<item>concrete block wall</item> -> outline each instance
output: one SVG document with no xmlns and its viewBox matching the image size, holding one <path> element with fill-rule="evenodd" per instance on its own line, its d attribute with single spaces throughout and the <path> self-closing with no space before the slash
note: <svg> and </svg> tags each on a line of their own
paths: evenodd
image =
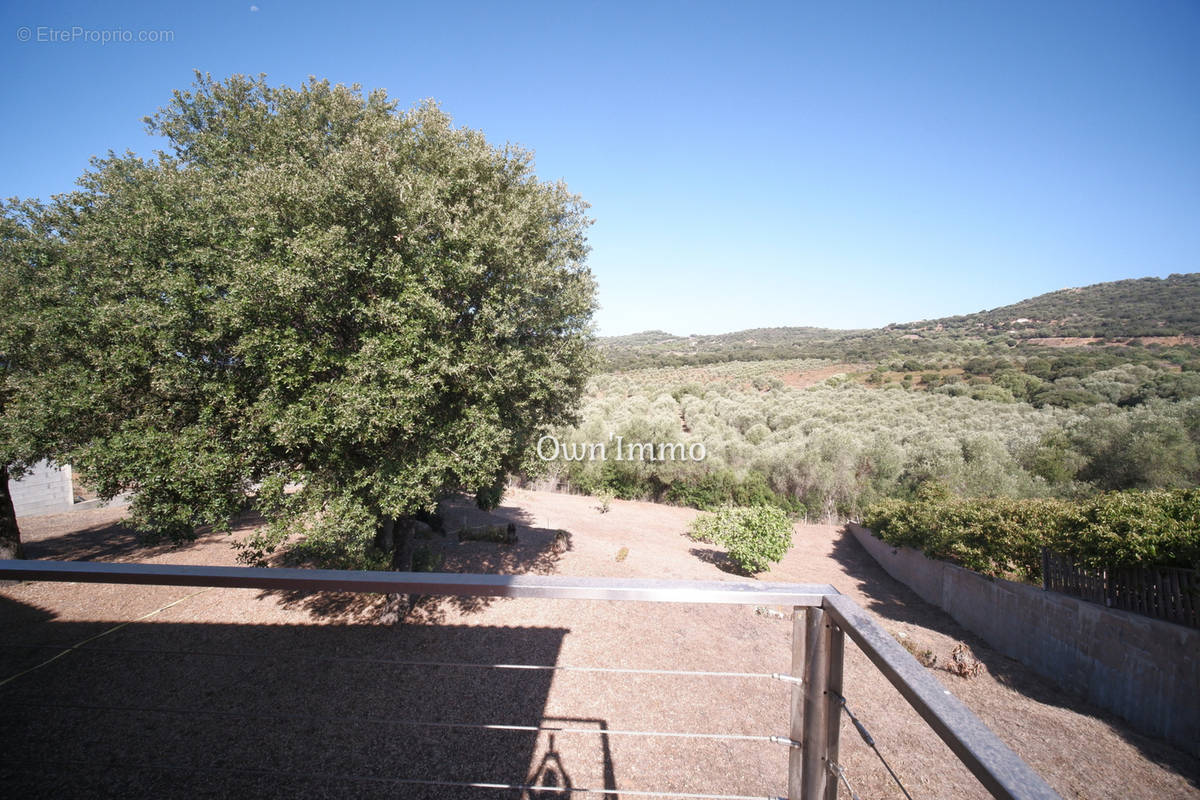
<svg viewBox="0 0 1200 800">
<path fill-rule="evenodd" d="M 70 466 L 60 467 L 41 461 L 18 481 L 9 480 L 9 489 L 17 517 L 32 516 L 64 512 L 72 510 L 74 503 L 72 474 Z"/>
<path fill-rule="evenodd" d="M 863 527 L 849 526 L 854 537 L 889 574 L 947 613 L 998 651 L 1025 664 L 1066 691 L 1083 694 L 1094 705 L 1117 714 L 1145 734 L 1162 738 L 1194 755 L 1200 756 L 1200 630 L 1106 607 L 1035 587 L 985 576 L 948 563 L 929 559 L 917 550 L 885 544 Z"/>
</svg>

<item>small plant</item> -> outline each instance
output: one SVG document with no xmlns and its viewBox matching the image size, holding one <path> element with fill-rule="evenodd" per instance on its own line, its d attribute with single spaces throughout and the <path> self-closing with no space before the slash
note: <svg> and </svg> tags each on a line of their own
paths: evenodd
<svg viewBox="0 0 1200 800">
<path fill-rule="evenodd" d="M 552 549 L 555 554 L 560 554 L 570 549 L 571 543 L 571 538 L 569 532 L 562 530 L 556 530 L 552 544 Z"/>
<path fill-rule="evenodd" d="M 701 515 L 691 525 L 688 535 L 694 540 L 712 543 L 725 547 L 731 560 L 742 569 L 751 574 L 766 571 L 772 563 L 780 561 L 792 545 L 792 525 L 786 514 L 776 507 L 762 505 L 745 507 L 726 506 L 710 514 Z"/>
<path fill-rule="evenodd" d="M 613 494 L 607 490 L 597 495 L 597 500 L 600 502 L 596 509 L 602 514 L 608 513 L 611 509 L 611 503 L 615 498 Z"/>
<path fill-rule="evenodd" d="M 622 562 L 628 557 L 629 553 L 629 548 L 624 546 L 619 549 L 616 555 L 615 560 L 618 562 Z"/>
<path fill-rule="evenodd" d="M 898 633 L 896 638 L 917 661 L 927 668 L 932 668 L 937 665 L 938 659 L 931 649 L 919 646 L 903 633 Z"/>
<path fill-rule="evenodd" d="M 965 678 L 978 677 L 984 670 L 984 666 L 975 656 L 966 644 L 960 643 L 953 648 L 950 661 L 946 666 L 946 670 Z"/>
</svg>

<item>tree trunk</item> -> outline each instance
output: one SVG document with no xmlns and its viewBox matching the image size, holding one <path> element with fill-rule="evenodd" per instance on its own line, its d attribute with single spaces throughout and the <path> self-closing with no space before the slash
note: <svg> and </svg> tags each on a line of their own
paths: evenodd
<svg viewBox="0 0 1200 800">
<path fill-rule="evenodd" d="M 395 521 L 394 528 L 394 547 L 392 553 L 392 569 L 399 571 L 412 571 L 413 557 L 413 542 L 414 522 L 412 518 L 406 517 Z"/>
<path fill-rule="evenodd" d="M 8 486 L 9 477 L 6 465 L 0 463 L 0 559 L 18 559 L 23 557 L 19 528 L 16 519 L 14 507 Z"/>
<path fill-rule="evenodd" d="M 391 554 L 391 566 L 394 571 L 411 571 L 412 561 L 413 522 L 411 518 L 403 518 L 383 517 L 376 532 L 375 545 L 384 552 Z M 407 594 L 394 593 L 388 595 L 382 608 L 379 619 L 384 624 L 395 625 L 403 621 L 411 606 L 411 599 Z"/>
<path fill-rule="evenodd" d="M 384 517 L 380 522 L 376 532 L 375 543 L 376 547 L 385 553 L 392 553 L 394 550 L 395 542 L 394 537 L 395 519 L 391 517 Z"/>
</svg>

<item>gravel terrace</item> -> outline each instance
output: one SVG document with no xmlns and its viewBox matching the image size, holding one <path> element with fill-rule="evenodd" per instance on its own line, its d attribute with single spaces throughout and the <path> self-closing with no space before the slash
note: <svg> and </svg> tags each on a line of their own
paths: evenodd
<svg viewBox="0 0 1200 800">
<path fill-rule="evenodd" d="M 567 787 L 579 798 L 617 797 L 638 791 L 767 797 L 785 795 L 787 751 L 765 741 L 629 736 L 622 731 L 699 732 L 753 735 L 786 735 L 788 685 L 757 677 L 671 676 L 571 670 L 516 670 L 467 665 L 505 664 L 765 673 L 789 671 L 790 609 L 576 601 L 419 599 L 400 623 L 388 624 L 394 605 L 385 597 L 88 584 L 23 583 L 0 587 L 1 784 L 9 797 L 348 797 L 463 798 L 557 797 Z M 1066 798 L 1200 798 L 1200 762 L 1165 744 L 1149 739 L 995 652 L 883 572 L 850 537 L 833 525 L 797 525 L 794 548 L 765 580 L 829 583 L 874 613 L 886 629 L 946 663 L 954 646 L 965 641 L 985 667 L 983 675 L 966 679 L 937 668 L 931 671 Z M 618 500 L 602 515 L 594 498 L 514 489 L 492 516 L 463 503 L 443 504 L 449 527 L 506 520 L 518 524 L 519 543 L 511 546 L 443 538 L 421 543 L 445 553 L 444 570 L 708 580 L 748 580 L 728 571 L 719 552 L 682 535 L 694 510 Z M 846 697 L 914 798 L 978 798 L 987 794 L 850 641 L 846 642 Z M 102 509 L 21 520 L 29 558 L 236 565 L 228 535 L 207 535 L 184 547 L 142 547 L 120 523 L 122 509 Z M 864 798 L 903 797 L 876 758 L 843 718 L 841 759 L 853 788 Z M 543 791 L 468 788 L 454 783 L 535 784 Z M 491 723 L 563 728 L 557 732 L 459 727 Z M 569 531 L 569 549 L 555 553 L 554 531 Z M 242 537 L 256 523 L 247 518 L 232 535 Z"/>
</svg>

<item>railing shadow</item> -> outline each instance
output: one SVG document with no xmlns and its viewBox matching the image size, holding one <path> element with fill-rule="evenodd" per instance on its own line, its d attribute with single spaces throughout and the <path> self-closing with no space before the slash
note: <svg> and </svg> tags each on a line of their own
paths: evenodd
<svg viewBox="0 0 1200 800">
<path fill-rule="evenodd" d="M 557 664 L 566 629 L 549 627 L 308 625 L 300 626 L 135 622 L 38 667 L 64 648 L 94 635 L 95 625 L 58 621 L 46 612 L 0 595 L 0 626 L 6 634 L 0 653 L 0 680 L 20 675 L 0 688 L 0 783 L 9 797 L 289 797 L 517 798 L 521 790 L 467 789 L 461 783 L 484 782 L 522 785 L 537 775 L 539 732 L 453 727 L 458 724 L 541 726 L 553 672 L 445 666 L 456 662 Z M 616 787 L 611 755 L 604 736 L 602 764 L 577 764 L 575 769 L 603 770 L 608 787 Z M 415 666 L 404 661 L 439 662 L 443 666 Z M 407 780 L 444 782 L 457 785 L 427 785 Z M 442 727 L 412 726 L 411 721 L 434 723 Z"/>
<path fill-rule="evenodd" d="M 550 733 L 545 751 L 532 769 L 526 783 L 530 786 L 536 787 L 570 789 L 593 788 L 598 787 L 577 787 L 566 764 L 566 759 L 556 744 L 556 735 Z M 548 725 L 593 726 L 599 731 L 599 740 L 603 770 L 603 789 L 609 790 L 604 796 L 613 800 L 619 800 L 607 721 L 603 719 L 553 716 L 543 718 Z M 563 793 L 526 790 L 522 792 L 522 800 L 533 800 L 545 796 L 570 796 L 569 791 Z"/>
</svg>

